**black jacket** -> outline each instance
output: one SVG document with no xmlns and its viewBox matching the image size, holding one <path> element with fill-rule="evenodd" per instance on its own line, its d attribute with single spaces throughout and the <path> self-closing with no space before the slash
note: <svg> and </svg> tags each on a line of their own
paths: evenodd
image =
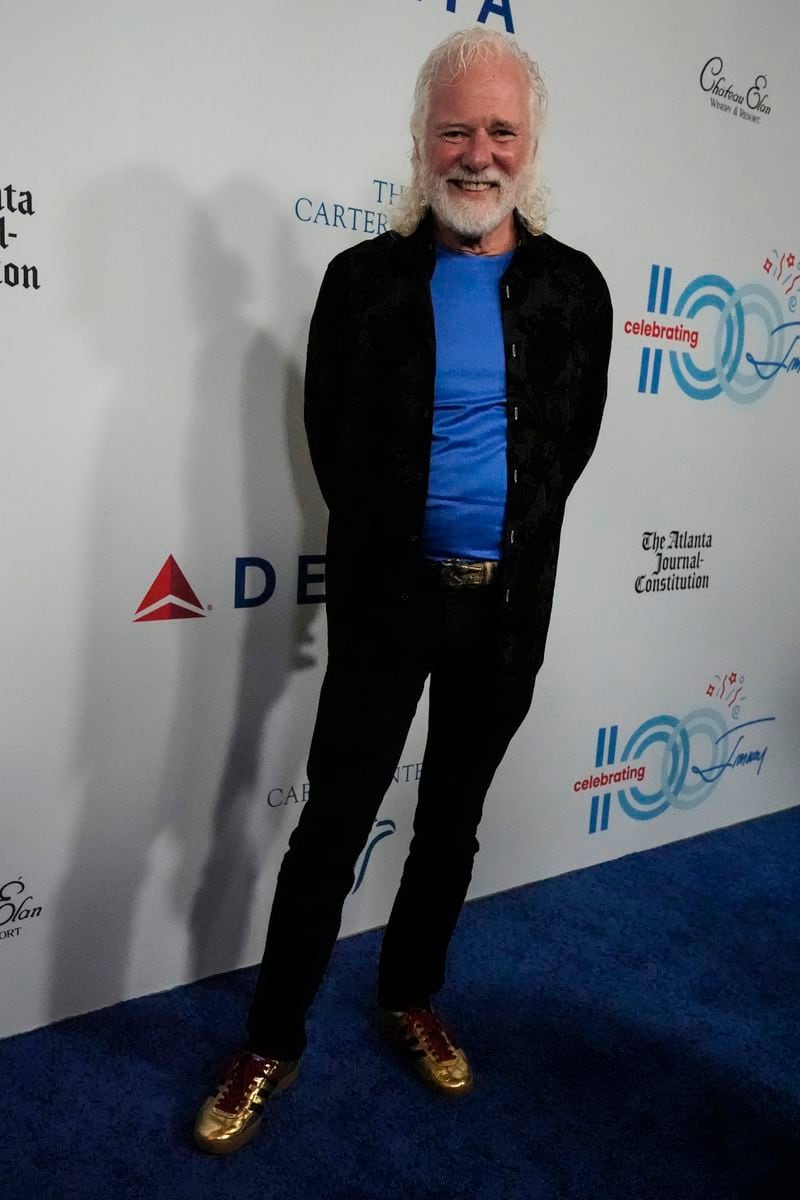
<svg viewBox="0 0 800 1200">
<path fill-rule="evenodd" d="M 305 384 L 305 421 L 312 461 L 330 513 L 326 572 L 329 627 L 332 637 L 367 620 L 370 611 L 403 601 L 405 582 L 413 572 L 423 526 L 431 447 L 435 369 L 435 330 L 429 284 L 436 258 L 430 217 L 408 238 L 389 232 L 340 253 L 328 266 L 311 322 Z M 534 236 L 519 227 L 517 248 L 500 285 L 506 362 L 508 491 L 500 575 L 502 649 L 509 666 L 536 670 L 542 660 L 554 588 L 557 554 L 565 501 L 595 446 L 605 399 L 613 311 L 604 279 L 590 258 L 546 235 Z"/>
</svg>

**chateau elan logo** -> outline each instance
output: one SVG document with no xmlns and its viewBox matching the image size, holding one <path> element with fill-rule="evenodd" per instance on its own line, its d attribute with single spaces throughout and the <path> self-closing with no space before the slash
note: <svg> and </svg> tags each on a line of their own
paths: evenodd
<svg viewBox="0 0 800 1200">
<path fill-rule="evenodd" d="M 35 904 L 32 895 L 26 895 L 26 887 L 21 877 L 10 881 L 0 887 L 0 941 L 19 936 L 22 924 L 41 915 L 43 907 Z"/>
<path fill-rule="evenodd" d="M 719 56 L 713 56 L 706 61 L 701 71 L 699 80 L 701 89 L 709 95 L 710 105 L 715 110 L 758 125 L 762 117 L 771 114 L 771 107 L 768 103 L 767 78 L 765 74 L 756 75 L 752 84 L 745 90 L 729 81 L 724 74 L 724 60 Z"/>
</svg>

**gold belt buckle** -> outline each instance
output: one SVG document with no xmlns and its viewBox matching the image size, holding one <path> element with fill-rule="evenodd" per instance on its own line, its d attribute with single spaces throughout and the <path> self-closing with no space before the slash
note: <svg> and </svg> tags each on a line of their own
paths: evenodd
<svg viewBox="0 0 800 1200">
<path fill-rule="evenodd" d="M 441 561 L 443 583 L 447 586 L 458 588 L 466 586 L 481 586 L 489 583 L 494 575 L 495 564 L 492 562 L 451 559 Z"/>
</svg>

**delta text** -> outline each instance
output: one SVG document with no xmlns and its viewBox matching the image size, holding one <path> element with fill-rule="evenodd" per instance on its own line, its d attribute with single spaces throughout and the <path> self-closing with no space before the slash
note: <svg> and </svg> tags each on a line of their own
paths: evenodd
<svg viewBox="0 0 800 1200">
<path fill-rule="evenodd" d="M 476 23 L 487 23 L 489 17 L 493 15 L 502 19 L 507 33 L 513 34 L 515 30 L 511 9 L 511 0 L 444 0 L 446 12 L 466 18 L 467 14 L 478 9 L 477 15 L 475 19 Z M 443 0 L 437 0 L 437 4 L 441 4 Z"/>
</svg>

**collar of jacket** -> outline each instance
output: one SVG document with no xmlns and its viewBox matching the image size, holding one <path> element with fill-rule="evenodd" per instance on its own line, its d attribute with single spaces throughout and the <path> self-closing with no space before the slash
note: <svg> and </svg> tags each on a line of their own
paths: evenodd
<svg viewBox="0 0 800 1200">
<path fill-rule="evenodd" d="M 435 265 L 435 237 L 433 215 L 429 209 L 414 232 L 407 237 L 394 233 L 394 248 L 408 260 L 409 264 L 420 269 L 425 268 L 428 279 L 432 276 Z M 534 235 L 524 226 L 515 211 L 514 216 L 517 238 L 516 250 L 508 271 L 512 271 L 524 263 L 529 269 L 533 263 L 541 261 L 550 238 L 545 233 Z"/>
</svg>

